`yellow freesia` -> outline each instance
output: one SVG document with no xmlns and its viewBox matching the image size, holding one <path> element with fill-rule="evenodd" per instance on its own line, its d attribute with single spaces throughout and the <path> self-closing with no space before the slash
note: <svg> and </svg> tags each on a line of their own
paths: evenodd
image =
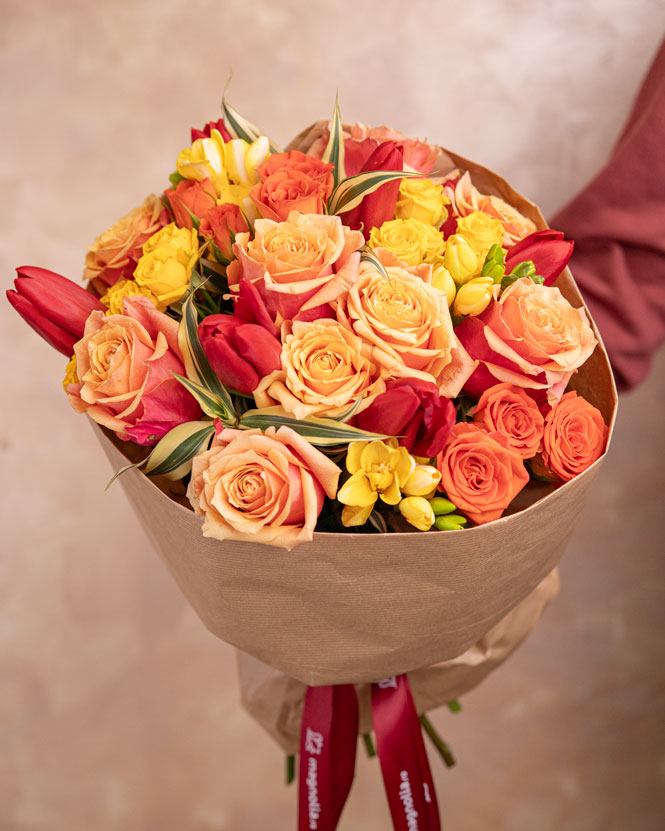
<svg viewBox="0 0 665 831">
<path fill-rule="evenodd" d="M 431 284 L 436 288 L 443 292 L 446 296 L 449 308 L 454 300 L 457 288 L 452 277 L 444 265 L 440 264 L 433 267 Z"/>
<path fill-rule="evenodd" d="M 463 236 L 459 234 L 454 234 L 447 239 L 443 260 L 443 265 L 457 285 L 463 284 L 477 275 L 482 269 L 483 261 L 479 258 L 470 242 Z"/>
<path fill-rule="evenodd" d="M 493 282 L 492 277 L 480 277 L 473 279 L 461 286 L 457 292 L 453 306 L 454 315 L 461 316 L 467 315 L 472 316 L 480 314 L 489 304 L 493 297 Z"/>
<path fill-rule="evenodd" d="M 405 496 L 429 497 L 435 490 L 441 479 L 441 474 L 436 467 L 428 464 L 417 464 L 410 476 L 402 486 L 402 491 Z"/>
<path fill-rule="evenodd" d="M 397 505 L 401 498 L 401 487 L 409 478 L 416 466 L 415 460 L 404 447 L 399 446 L 396 439 L 390 439 L 385 442 L 381 441 L 363 442 L 350 442 L 346 460 L 346 467 L 351 476 L 338 491 L 337 499 L 351 510 L 343 509 L 342 521 L 345 526 L 363 524 L 368 518 L 377 499 L 391 505 Z"/>
<path fill-rule="evenodd" d="M 403 499 L 399 504 L 399 510 L 402 515 L 408 522 L 419 530 L 423 531 L 427 531 L 431 528 L 435 521 L 435 516 L 431 506 L 426 498 L 418 496 L 410 496 Z"/>
</svg>

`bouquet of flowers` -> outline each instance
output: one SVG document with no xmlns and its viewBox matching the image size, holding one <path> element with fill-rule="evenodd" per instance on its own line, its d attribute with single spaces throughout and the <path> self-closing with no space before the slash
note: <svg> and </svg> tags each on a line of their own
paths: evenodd
<svg viewBox="0 0 665 831">
<path fill-rule="evenodd" d="M 240 648 L 244 702 L 290 752 L 301 740 L 301 827 L 334 827 L 341 810 L 338 796 L 306 792 L 312 761 L 331 745 L 331 770 L 350 769 L 333 741 L 336 712 L 352 713 L 336 731 L 355 743 L 358 719 L 354 685 L 369 683 L 381 761 L 392 755 L 399 726 L 384 727 L 385 697 L 401 696 L 402 713 L 422 712 L 471 688 L 524 638 L 557 588 L 555 569 L 608 443 L 616 399 L 606 356 L 566 266 L 574 244 L 546 226 L 538 210 L 492 172 L 440 148 L 385 128 L 343 125 L 337 106 L 331 121 L 313 124 L 282 151 L 224 100 L 222 119 L 193 132 L 162 195 L 149 197 L 94 241 L 85 257 L 84 287 L 43 268 L 21 267 L 8 300 L 32 327 L 68 358 L 64 388 L 74 410 L 91 418 L 151 539 L 209 630 Z M 394 817 L 418 812 L 436 826 L 420 744 L 409 734 L 423 787 L 404 799 L 402 771 L 383 770 Z M 315 730 L 316 689 L 329 691 L 327 726 Z M 361 695 L 360 730 L 369 729 L 369 699 Z M 415 710 L 404 673 L 413 671 Z M 484 654 L 463 659 L 485 637 Z"/>
</svg>

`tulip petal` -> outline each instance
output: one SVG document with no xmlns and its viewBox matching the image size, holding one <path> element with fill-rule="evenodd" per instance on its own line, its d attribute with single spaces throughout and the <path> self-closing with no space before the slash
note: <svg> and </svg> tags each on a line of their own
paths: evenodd
<svg viewBox="0 0 665 831">
<path fill-rule="evenodd" d="M 79 339 L 47 318 L 27 299 L 14 290 L 8 290 L 6 294 L 9 301 L 14 308 L 31 328 L 35 331 L 54 348 L 69 358 L 73 355 L 74 345 Z"/>
</svg>

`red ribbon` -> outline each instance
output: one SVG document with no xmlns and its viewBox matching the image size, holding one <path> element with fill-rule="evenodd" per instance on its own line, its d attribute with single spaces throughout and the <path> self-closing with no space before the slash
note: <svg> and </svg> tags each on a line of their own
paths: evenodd
<svg viewBox="0 0 665 831">
<path fill-rule="evenodd" d="M 423 740 L 420 723 L 415 707 L 406 675 L 400 675 L 372 684 L 372 710 L 377 750 L 395 831 L 440 831 L 440 821 L 435 791 Z"/>
<path fill-rule="evenodd" d="M 299 796 L 299 831 L 334 831 L 338 822 L 352 784 L 354 775 L 358 729 L 358 703 L 354 685 L 331 685 L 319 687 L 307 687 L 303 714 L 300 747 Z"/>
</svg>

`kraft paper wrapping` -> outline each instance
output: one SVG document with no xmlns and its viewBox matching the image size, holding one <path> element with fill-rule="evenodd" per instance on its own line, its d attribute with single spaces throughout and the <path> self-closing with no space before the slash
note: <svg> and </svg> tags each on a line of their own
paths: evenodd
<svg viewBox="0 0 665 831">
<path fill-rule="evenodd" d="M 368 534 L 346 533 L 315 533 L 313 541 L 288 552 L 275 547 L 243 542 L 222 542 L 201 536 L 201 521 L 187 505 L 175 501 L 150 478 L 133 469 L 119 479 L 154 546 L 205 626 L 215 635 L 301 684 L 364 683 L 411 671 L 418 703 L 425 709 L 429 700 L 440 702 L 473 684 L 508 654 L 536 622 L 544 603 L 541 592 L 545 579 L 557 565 L 586 502 L 588 492 L 602 462 L 602 458 L 581 475 L 558 488 L 529 483 L 501 519 L 483 526 L 452 532 Z M 612 430 L 616 406 L 616 392 L 605 350 L 601 343 L 570 384 L 599 409 Z M 543 228 L 547 226 L 539 210 L 494 173 L 443 149 L 433 176 L 458 168 L 470 171 L 475 185 L 483 192 L 500 196 Z M 127 463 L 122 442 L 94 427 L 115 470 Z M 568 268 L 556 283 L 573 306 L 584 305 Z M 320 122 L 302 133 L 290 146 L 306 150 L 327 125 Z"/>
<path fill-rule="evenodd" d="M 534 628 L 544 609 L 557 596 L 559 589 L 558 571 L 554 569 L 529 596 L 510 612 L 479 641 L 457 658 L 410 672 L 409 679 L 418 714 L 428 712 L 470 691 L 506 659 Z M 238 651 L 237 658 L 242 704 L 249 713 L 273 737 L 286 753 L 298 753 L 301 722 L 306 685 L 286 675 L 245 653 Z M 370 732 L 372 728 L 370 685 L 364 684 L 357 687 L 360 709 L 359 734 Z"/>
</svg>

